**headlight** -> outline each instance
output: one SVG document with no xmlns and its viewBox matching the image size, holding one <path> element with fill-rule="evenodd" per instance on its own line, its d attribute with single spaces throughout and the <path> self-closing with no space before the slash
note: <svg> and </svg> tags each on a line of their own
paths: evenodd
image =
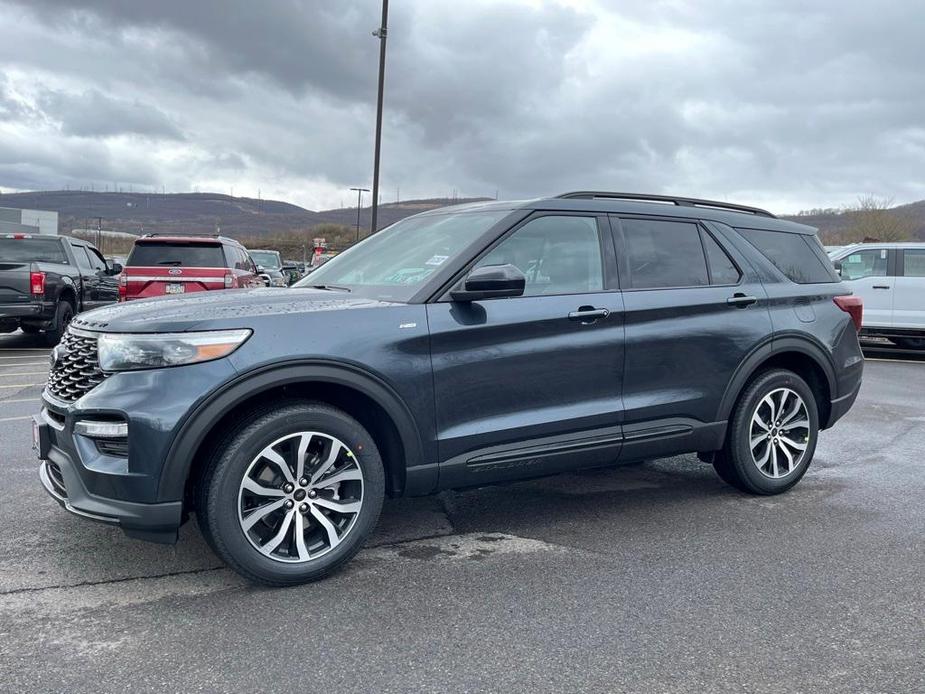
<svg viewBox="0 0 925 694">
<path fill-rule="evenodd" d="M 280 287 L 284 287 L 288 286 L 285 277 L 281 277 L 277 278 L 273 278 L 272 282 L 272 286 Z"/>
<path fill-rule="evenodd" d="M 253 331 L 247 329 L 201 332 L 149 334 L 103 334 L 98 341 L 99 367 L 106 372 L 176 366 L 208 361 L 224 357 L 230 354 L 248 339 Z"/>
</svg>

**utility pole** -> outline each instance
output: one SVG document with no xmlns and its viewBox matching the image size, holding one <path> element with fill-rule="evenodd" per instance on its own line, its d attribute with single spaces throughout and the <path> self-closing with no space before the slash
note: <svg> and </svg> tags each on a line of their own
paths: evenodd
<svg viewBox="0 0 925 694">
<path fill-rule="evenodd" d="M 360 221 L 361 201 L 361 197 L 363 192 L 370 192 L 369 189 L 361 188 L 358 187 L 349 189 L 353 191 L 356 191 L 358 195 L 357 210 L 356 233 L 356 241 L 359 242 L 360 230 Z"/>
<path fill-rule="evenodd" d="M 101 244 L 102 237 L 101 233 L 102 229 L 102 218 L 98 216 L 97 237 L 97 248 L 102 251 L 102 242 Z"/>
<path fill-rule="evenodd" d="M 380 41 L 377 112 L 376 125 L 372 201 L 371 224 L 370 233 L 374 234 L 377 230 L 377 216 L 378 208 L 379 186 L 380 157 L 385 67 L 388 9 L 388 0 L 382 0 L 382 15 L 380 28 L 373 32 L 373 36 L 377 37 Z"/>
</svg>

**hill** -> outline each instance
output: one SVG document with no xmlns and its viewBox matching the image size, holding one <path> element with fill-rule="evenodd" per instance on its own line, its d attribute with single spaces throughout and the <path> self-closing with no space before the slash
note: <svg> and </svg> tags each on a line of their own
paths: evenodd
<svg viewBox="0 0 925 694">
<path fill-rule="evenodd" d="M 840 235 L 848 230 L 852 222 L 850 213 L 843 210 L 813 210 L 806 213 L 786 216 L 782 218 L 818 228 L 822 239 L 827 242 L 838 243 Z M 891 213 L 909 220 L 913 229 L 913 236 L 918 239 L 925 240 L 925 201 L 916 202 L 891 208 Z"/>
<path fill-rule="evenodd" d="M 216 229 L 227 235 L 253 237 L 308 230 L 326 222 L 353 227 L 356 223 L 356 207 L 318 211 L 308 210 L 290 203 L 210 193 L 165 194 L 68 191 L 58 190 L 0 194 L 0 207 L 52 210 L 59 212 L 59 230 L 65 232 L 75 228 L 95 228 L 101 216 L 103 229 L 137 234 L 151 232 L 186 234 L 216 233 Z M 379 205 L 379 227 L 385 226 L 405 217 L 424 210 L 473 200 L 435 198 Z M 370 222 L 370 207 L 361 209 L 361 227 L 368 229 Z"/>
</svg>

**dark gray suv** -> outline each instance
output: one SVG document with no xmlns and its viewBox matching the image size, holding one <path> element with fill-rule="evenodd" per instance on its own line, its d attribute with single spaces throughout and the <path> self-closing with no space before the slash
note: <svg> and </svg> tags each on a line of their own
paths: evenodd
<svg viewBox="0 0 925 694">
<path fill-rule="evenodd" d="M 862 307 L 838 279 L 812 228 L 784 221 L 760 209 L 700 200 L 581 191 L 534 201 L 481 203 L 430 211 L 401 221 L 339 255 L 290 289 L 235 290 L 107 307 L 78 316 L 56 352 L 34 432 L 43 486 L 66 510 L 120 526 L 130 536 L 169 543 L 192 511 L 214 551 L 247 579 L 277 586 L 320 578 L 355 555 L 377 522 L 384 496 L 412 495 L 691 452 L 736 488 L 754 494 L 777 494 L 795 485 L 809 467 L 820 430 L 830 427 L 852 406 L 860 387 L 863 361 L 857 337 Z"/>
</svg>

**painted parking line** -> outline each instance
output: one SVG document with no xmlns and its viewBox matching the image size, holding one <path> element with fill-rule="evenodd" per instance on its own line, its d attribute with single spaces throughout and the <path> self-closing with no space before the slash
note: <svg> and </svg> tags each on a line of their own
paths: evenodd
<svg viewBox="0 0 925 694">
<path fill-rule="evenodd" d="M 27 416 L 12 417 L 4 418 L 0 418 L 0 423 L 7 422 L 20 421 L 30 419 L 32 419 L 32 415 L 25 415 Z"/>
<path fill-rule="evenodd" d="M 32 383 L 20 384 L 0 385 L 0 388 L 16 388 L 23 389 L 36 386 L 43 386 L 46 384 L 43 382 L 41 383 Z"/>
<path fill-rule="evenodd" d="M 32 398 L 10 399 L 0 399 L 0 406 L 7 404 L 19 404 L 24 403 L 41 404 L 41 400 L 37 397 Z"/>
<path fill-rule="evenodd" d="M 864 361 L 869 361 L 889 363 L 914 364 L 918 364 L 920 365 L 925 364 L 925 360 L 908 360 L 885 358 L 875 358 L 867 357 Z"/>
<path fill-rule="evenodd" d="M 49 362 L 45 361 L 27 361 L 25 362 L 0 363 L 0 369 L 7 368 L 17 367 L 22 366 L 47 366 Z"/>
<path fill-rule="evenodd" d="M 46 369 L 43 371 L 17 372 L 0 372 L 0 378 L 26 376 L 43 375 L 48 373 Z"/>
</svg>

